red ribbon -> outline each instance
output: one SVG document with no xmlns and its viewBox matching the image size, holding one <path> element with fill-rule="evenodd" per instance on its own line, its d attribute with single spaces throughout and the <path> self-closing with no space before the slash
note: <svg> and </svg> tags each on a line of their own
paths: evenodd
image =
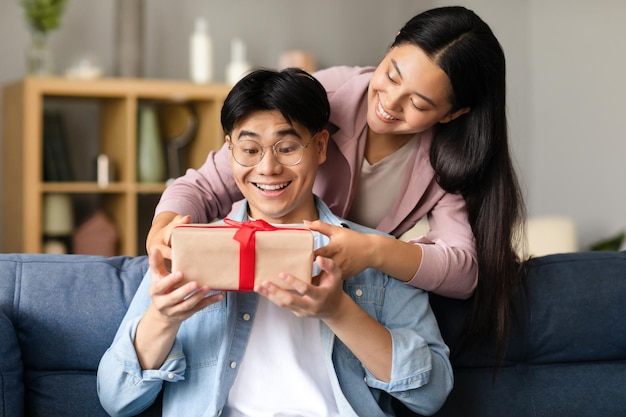
<svg viewBox="0 0 626 417">
<path fill-rule="evenodd" d="M 252 291 L 254 287 L 255 267 L 255 256 L 256 252 L 255 243 L 256 242 L 255 235 L 256 231 L 272 231 L 278 229 L 262 219 L 252 221 L 240 222 L 228 218 L 224 218 L 224 223 L 238 228 L 233 237 L 234 240 L 238 241 L 240 245 L 239 274 L 239 290 L 246 291 Z"/>
</svg>

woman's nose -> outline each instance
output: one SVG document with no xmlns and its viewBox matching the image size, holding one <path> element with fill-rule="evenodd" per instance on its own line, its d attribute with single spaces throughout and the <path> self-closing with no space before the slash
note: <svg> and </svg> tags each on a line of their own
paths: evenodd
<svg viewBox="0 0 626 417">
<path fill-rule="evenodd" d="M 394 89 L 388 89 L 384 97 L 381 101 L 384 108 L 388 110 L 400 111 L 403 98 L 403 93 Z"/>
</svg>

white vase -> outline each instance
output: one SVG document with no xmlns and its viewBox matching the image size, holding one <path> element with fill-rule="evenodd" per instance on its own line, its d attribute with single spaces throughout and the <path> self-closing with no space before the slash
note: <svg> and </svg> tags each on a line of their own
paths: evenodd
<svg viewBox="0 0 626 417">
<path fill-rule="evenodd" d="M 64 236 L 71 235 L 74 227 L 73 208 L 72 201 L 70 195 L 62 193 L 52 193 L 44 195 L 43 206 L 43 231 L 46 236 Z"/>
<path fill-rule="evenodd" d="M 42 220 L 43 226 L 43 253 L 61 254 L 70 252 L 71 236 L 73 232 L 74 226 L 73 205 L 71 195 L 62 193 L 52 193 L 44 195 L 43 200 Z"/>
<path fill-rule="evenodd" d="M 143 105 L 139 110 L 137 140 L 137 178 L 138 182 L 163 182 L 165 178 L 165 170 L 164 145 L 161 139 L 156 109 L 153 105 Z"/>
</svg>

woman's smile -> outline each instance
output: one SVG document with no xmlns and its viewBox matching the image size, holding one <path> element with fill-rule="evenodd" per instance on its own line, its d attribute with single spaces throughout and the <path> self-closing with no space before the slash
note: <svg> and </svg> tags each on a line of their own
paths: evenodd
<svg viewBox="0 0 626 417">
<path fill-rule="evenodd" d="M 376 109 L 376 114 L 385 120 L 390 121 L 396 121 L 400 119 L 394 117 L 385 111 L 385 109 L 384 108 L 379 99 Z"/>
</svg>

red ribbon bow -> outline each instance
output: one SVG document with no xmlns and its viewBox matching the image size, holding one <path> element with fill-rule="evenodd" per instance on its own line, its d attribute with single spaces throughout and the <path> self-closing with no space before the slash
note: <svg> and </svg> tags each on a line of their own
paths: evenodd
<svg viewBox="0 0 626 417">
<path fill-rule="evenodd" d="M 258 231 L 273 231 L 278 229 L 262 219 L 252 221 L 240 222 L 228 218 L 224 218 L 223 222 L 238 229 L 232 238 L 240 243 L 239 271 L 239 290 L 246 291 L 252 291 L 254 287 L 256 243 L 255 234 Z"/>
</svg>

